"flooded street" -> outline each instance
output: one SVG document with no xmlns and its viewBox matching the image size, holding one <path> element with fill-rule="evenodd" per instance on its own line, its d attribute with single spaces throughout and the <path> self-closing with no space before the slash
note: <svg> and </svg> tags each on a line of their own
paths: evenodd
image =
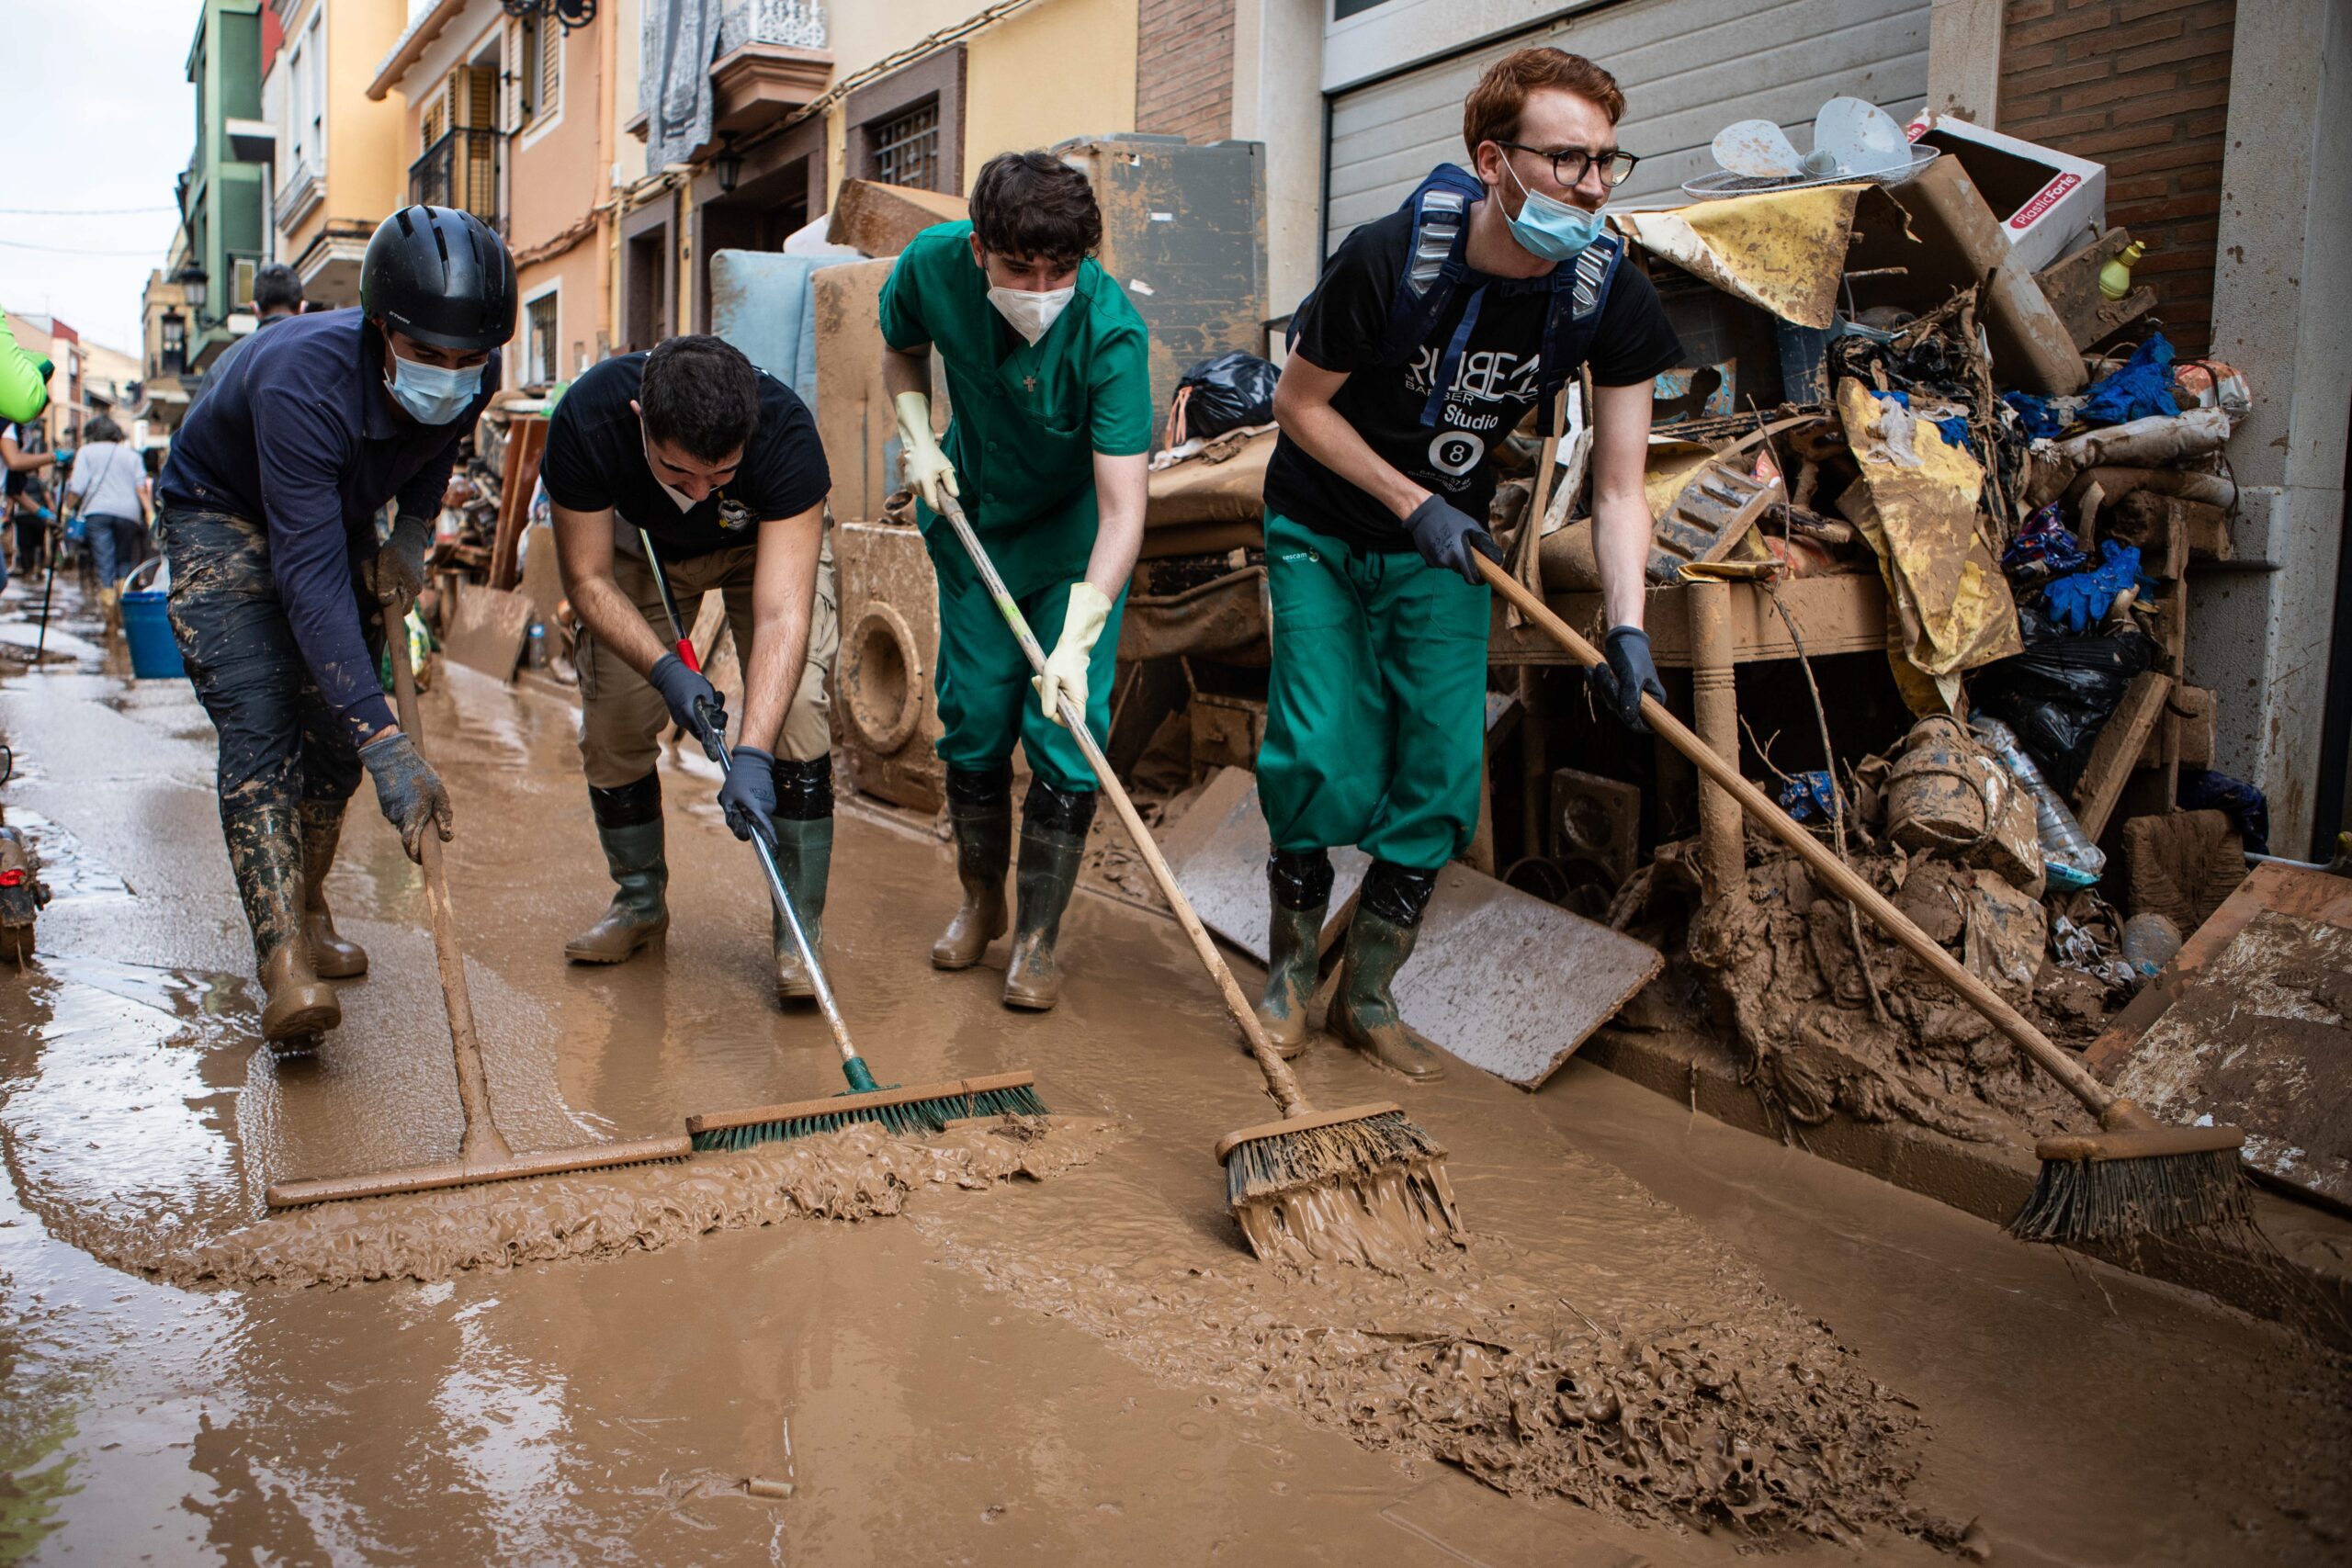
<svg viewBox="0 0 2352 1568">
<path fill-rule="evenodd" d="M 1272 1112 L 1174 925 L 1104 897 L 1077 899 L 1064 929 L 1065 999 L 1042 1016 L 1000 1006 L 1003 943 L 970 973 L 935 974 L 927 948 L 954 904 L 948 852 L 917 826 L 845 804 L 826 928 L 830 966 L 853 1032 L 886 1082 L 1030 1069 L 1056 1119 L 1031 1152 L 975 1128 L 926 1153 L 874 1134 L 265 1221 L 266 1183 L 449 1158 L 460 1121 L 420 879 L 362 788 L 329 889 L 341 931 L 370 952 L 369 975 L 339 986 L 345 1021 L 313 1058 L 277 1059 L 258 1044 L 250 949 L 214 815 L 211 732 L 184 682 L 133 682 L 73 639 L 63 659 L 0 681 L 0 732 L 17 756 L 5 814 L 38 841 L 53 894 L 26 967 L 0 970 L 0 1558 L 46 1562 L 1160 1562 L 1714 1563 L 1767 1543 L 1798 1562 L 1935 1562 L 1957 1548 L 2007 1563 L 2341 1562 L 2352 1517 L 2344 1373 L 2276 1325 L 1998 1233 L 1923 1199 L 1709 1122 L 1596 1069 L 1572 1066 L 1533 1097 L 1458 1066 L 1434 1089 L 1408 1089 L 1323 1040 L 1298 1065 L 1318 1104 L 1397 1098 L 1446 1145 L 1471 1246 L 1403 1280 L 1343 1269 L 1284 1279 L 1254 1263 L 1227 1212 L 1215 1140 Z M 518 1151 L 679 1132 L 687 1113 L 834 1092 L 841 1076 L 820 1018 L 770 999 L 768 924 L 753 858 L 720 825 L 709 769 L 667 760 L 673 921 L 665 951 L 609 970 L 566 965 L 560 944 L 606 892 L 564 697 L 456 671 L 426 695 L 424 742 L 457 801 L 449 872 L 500 1126 Z M 448 1236 L 346 1287 L 220 1283 L 288 1226 Z M 0 601 L 8 642 L 26 642 L 21 584 Z"/>
</svg>

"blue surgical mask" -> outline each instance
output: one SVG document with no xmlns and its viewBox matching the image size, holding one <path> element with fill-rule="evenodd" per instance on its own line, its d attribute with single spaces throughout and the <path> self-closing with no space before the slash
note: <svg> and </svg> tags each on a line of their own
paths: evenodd
<svg viewBox="0 0 2352 1568">
<path fill-rule="evenodd" d="M 1505 158 L 1504 165 L 1525 197 L 1520 216 L 1507 220 L 1513 239 L 1531 254 L 1547 261 L 1563 262 L 1571 259 L 1600 236 L 1604 221 L 1600 213 L 1528 190 Z"/>
<path fill-rule="evenodd" d="M 427 425 L 444 425 L 456 420 L 479 393 L 482 366 L 448 369 L 409 360 L 395 355 L 396 374 L 386 378 L 387 387 L 400 406 L 417 421 Z"/>
</svg>

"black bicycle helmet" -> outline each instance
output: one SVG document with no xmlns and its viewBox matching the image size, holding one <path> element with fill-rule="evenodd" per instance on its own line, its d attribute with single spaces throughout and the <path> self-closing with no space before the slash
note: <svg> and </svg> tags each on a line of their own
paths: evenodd
<svg viewBox="0 0 2352 1568">
<path fill-rule="evenodd" d="M 518 290 L 514 267 L 505 245 L 482 221 L 468 211 L 415 204 L 395 212 L 379 225 L 367 248 L 360 283 L 360 305 L 368 319 L 427 344 L 458 353 L 496 348 L 512 339 L 516 324 Z"/>
</svg>

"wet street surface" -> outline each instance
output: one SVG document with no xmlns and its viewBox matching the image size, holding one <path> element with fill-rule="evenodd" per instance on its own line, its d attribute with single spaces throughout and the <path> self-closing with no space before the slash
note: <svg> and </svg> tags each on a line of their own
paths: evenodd
<svg viewBox="0 0 2352 1568">
<path fill-rule="evenodd" d="M 2020 1245 L 1931 1201 L 1710 1122 L 1597 1070 L 1572 1065 L 1533 1097 L 1456 1065 L 1441 1086 L 1411 1089 L 1320 1040 L 1299 1066 L 1318 1104 L 1398 1099 L 1450 1148 L 1470 1247 L 1407 1280 L 1345 1270 L 1280 1279 L 1253 1262 L 1227 1211 L 1215 1140 L 1273 1114 L 1173 923 L 1107 897 L 1080 897 L 1064 926 L 1065 999 L 1045 1016 L 1000 1006 L 1003 942 L 972 972 L 935 974 L 926 953 L 955 901 L 949 852 L 918 823 L 853 807 L 839 825 L 826 953 L 851 1029 L 886 1082 L 1031 1069 L 1057 1118 L 1035 1171 L 923 1177 L 922 1153 L 851 1141 L 808 1156 L 867 1196 L 829 1211 L 759 1155 L 485 1190 L 450 1212 L 524 1230 L 559 1204 L 665 1205 L 688 1184 L 713 1187 L 707 1218 L 620 1232 L 548 1262 L 433 1267 L 353 1286 L 178 1284 L 205 1249 L 250 1242 L 268 1182 L 447 1159 L 460 1122 L 420 878 L 361 787 L 328 894 L 371 971 L 339 986 L 345 1021 L 313 1057 L 278 1059 L 258 1044 L 252 961 L 213 804 L 211 732 L 185 682 L 132 682 L 83 619 L 43 665 L 0 659 L 0 733 L 17 758 L 0 807 L 38 843 L 52 892 L 29 963 L 0 968 L 0 1561 L 89 1562 L 1099 1562 L 1717 1563 L 1764 1545 L 1799 1562 L 1937 1562 L 1959 1547 L 2019 1563 L 2329 1563 L 2350 1550 L 2345 1373 L 2286 1331 L 2105 1267 Z M 563 696 L 451 671 L 425 698 L 424 742 L 457 802 L 449 873 L 500 1127 L 518 1151 L 679 1132 L 688 1112 L 833 1093 L 841 1076 L 820 1018 L 773 1001 L 764 897 L 751 852 L 723 829 L 701 760 L 666 760 L 673 924 L 665 950 L 609 970 L 566 965 L 560 944 L 604 907 L 605 882 Z M 0 598 L 0 644 L 29 649 L 21 584 Z M 435 1210 L 349 1207 L 391 1224 Z"/>
</svg>

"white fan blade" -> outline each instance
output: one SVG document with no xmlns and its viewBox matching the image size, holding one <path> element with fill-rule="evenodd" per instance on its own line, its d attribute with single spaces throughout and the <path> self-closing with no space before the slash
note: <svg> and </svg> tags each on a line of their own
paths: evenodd
<svg viewBox="0 0 2352 1568">
<path fill-rule="evenodd" d="M 1827 152 L 1835 158 L 1839 173 L 1849 175 L 1879 174 L 1908 165 L 1911 149 L 1901 127 L 1883 110 L 1870 102 L 1846 96 L 1828 99 L 1815 120 L 1815 145 L 1817 152 Z"/>
<path fill-rule="evenodd" d="M 1803 173 L 1803 160 L 1781 127 L 1767 119 L 1748 119 L 1731 124 L 1717 133 L 1713 141 L 1713 152 L 1721 166 L 1742 175 L 1762 178 L 1792 176 Z"/>
</svg>

